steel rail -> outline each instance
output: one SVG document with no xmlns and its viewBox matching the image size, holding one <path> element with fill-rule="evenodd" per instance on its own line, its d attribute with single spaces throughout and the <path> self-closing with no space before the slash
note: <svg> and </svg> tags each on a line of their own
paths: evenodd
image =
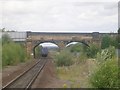
<svg viewBox="0 0 120 90">
<path fill-rule="evenodd" d="M 31 82 L 30 81 L 25 90 L 28 90 L 26 89 L 31 88 L 32 84 L 33 84 L 37 77 L 43 69 L 45 65 L 47 61 L 47 58 L 45 62 L 45 63 L 44 63 L 36 74 L 32 79 Z"/>
<path fill-rule="evenodd" d="M 21 85 L 25 87 L 22 87 L 23 88 L 26 90 L 31 87 L 31 86 L 39 74 L 41 72 L 47 61 L 47 58 L 44 59 L 41 59 L 34 65 L 27 70 L 22 73 L 16 77 L 16 78 L 11 81 L 6 85 L 3 87 L 2 86 L 2 90 L 3 90 L 7 88 L 21 88 L 21 87 L 16 87 L 18 86 L 22 83 L 18 82 L 22 80 L 23 77 L 23 81 L 21 82 L 23 82 L 28 79 L 29 81 L 30 82 L 26 82 L 28 83 L 24 86 L 25 85 Z M 27 74 L 30 75 L 31 73 L 31 76 L 27 76 Z M 15 83 L 15 87 L 14 85 Z"/>
</svg>

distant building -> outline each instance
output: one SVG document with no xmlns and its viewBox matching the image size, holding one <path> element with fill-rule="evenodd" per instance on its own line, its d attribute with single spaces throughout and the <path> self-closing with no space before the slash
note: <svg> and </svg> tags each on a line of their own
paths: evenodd
<svg viewBox="0 0 120 90">
<path fill-rule="evenodd" d="M 25 42 L 27 37 L 27 33 L 25 32 L 2 32 L 2 34 L 0 33 L 1 36 L 5 34 L 8 34 L 13 41 L 18 42 Z"/>
</svg>

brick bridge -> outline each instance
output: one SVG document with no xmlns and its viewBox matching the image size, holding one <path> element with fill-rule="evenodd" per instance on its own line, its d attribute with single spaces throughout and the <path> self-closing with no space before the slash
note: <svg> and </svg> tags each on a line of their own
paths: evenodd
<svg viewBox="0 0 120 90">
<path fill-rule="evenodd" d="M 12 40 L 13 38 L 13 41 L 21 43 L 24 43 L 26 46 L 27 54 L 30 55 L 33 53 L 34 56 L 35 54 L 35 48 L 40 44 L 46 42 L 50 42 L 55 44 L 58 45 L 59 49 L 63 49 L 65 46 L 71 42 L 80 42 L 88 46 L 89 46 L 89 43 L 95 43 L 100 44 L 101 40 L 101 37 L 106 34 L 114 37 L 115 35 L 116 37 L 117 33 L 101 33 L 97 32 L 89 33 L 58 33 L 42 32 L 4 32 L 0 33 L 0 35 L 7 34 L 9 35 Z"/>
<path fill-rule="evenodd" d="M 99 43 L 100 43 L 100 38 L 101 36 L 99 32 L 89 33 L 48 33 L 42 32 L 44 33 L 40 32 L 27 32 L 27 39 L 26 41 L 27 53 L 30 55 L 32 52 L 34 56 L 35 54 L 35 49 L 40 43 L 49 42 L 53 43 L 57 45 L 58 45 L 59 48 L 62 49 L 68 44 L 71 42 L 80 42 L 88 46 L 89 46 L 89 43 L 94 43 L 92 42 Z"/>
</svg>

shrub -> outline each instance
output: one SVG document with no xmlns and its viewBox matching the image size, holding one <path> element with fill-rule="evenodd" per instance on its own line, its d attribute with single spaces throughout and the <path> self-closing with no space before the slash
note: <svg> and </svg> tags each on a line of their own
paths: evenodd
<svg viewBox="0 0 120 90">
<path fill-rule="evenodd" d="M 112 36 L 106 35 L 102 37 L 101 46 L 102 49 L 108 48 L 109 46 L 113 46 L 117 48 L 118 46 L 118 39 L 119 41 L 118 36 L 113 36 L 115 37 Z"/>
<path fill-rule="evenodd" d="M 56 54 L 55 61 L 56 65 L 59 66 L 69 66 L 73 64 L 72 55 L 69 51 L 66 51 L 65 50 L 61 51 L 57 56 Z"/>
<path fill-rule="evenodd" d="M 7 44 L 7 43 L 3 45 L 2 50 L 2 61 L 3 65 L 2 63 L 3 66 L 16 64 L 16 63 L 20 62 L 24 62 L 25 60 L 25 52 L 24 48 L 23 48 L 18 44 L 12 42 L 12 43 Z"/>
<path fill-rule="evenodd" d="M 95 58 L 95 57 L 98 51 L 99 53 L 100 49 L 99 46 L 95 44 L 91 44 L 89 48 L 87 48 L 86 52 L 87 56 L 91 58 Z"/>
<path fill-rule="evenodd" d="M 99 60 L 97 61 L 101 63 L 108 59 L 110 59 L 114 57 L 115 55 L 115 48 L 113 46 L 109 46 L 111 47 L 104 49 L 100 52 L 97 53 L 97 58 L 95 59 Z"/>
<path fill-rule="evenodd" d="M 4 34 L 3 36 L 2 34 L 2 45 L 4 45 L 4 44 L 12 42 L 12 40 L 9 36 L 8 34 Z"/>
<path fill-rule="evenodd" d="M 111 59 L 108 60 L 101 64 L 100 65 L 95 72 L 91 75 L 90 79 L 90 83 L 91 83 L 93 87 L 100 88 L 118 88 L 119 86 L 118 82 L 119 83 L 118 73 L 118 69 L 117 60 Z"/>
<path fill-rule="evenodd" d="M 79 42 L 78 44 L 72 45 L 70 47 L 70 52 L 81 52 L 82 50 L 82 46 Z"/>
<path fill-rule="evenodd" d="M 100 52 L 97 54 L 97 58 L 96 58 L 98 62 L 98 66 L 97 68 L 91 76 L 90 79 L 90 81 L 92 85 L 93 86 L 97 88 L 115 88 L 119 87 L 119 84 L 117 83 L 120 83 L 120 81 L 118 77 L 119 74 L 117 73 L 119 73 L 118 62 L 116 58 L 115 57 L 115 47 L 111 46 L 108 48 L 104 49 Z"/>
<path fill-rule="evenodd" d="M 18 64 L 16 63 L 24 62 L 26 58 L 25 47 L 21 44 L 14 43 L 10 37 L 8 36 L 10 35 L 5 34 L 3 35 L 2 36 L 2 66 L 11 65 Z"/>
</svg>

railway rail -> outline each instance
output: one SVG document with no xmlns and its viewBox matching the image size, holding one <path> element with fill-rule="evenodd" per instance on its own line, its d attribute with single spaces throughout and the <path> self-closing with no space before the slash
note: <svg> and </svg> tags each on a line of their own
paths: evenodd
<svg viewBox="0 0 120 90">
<path fill-rule="evenodd" d="M 5 90 L 9 88 L 23 88 L 25 90 L 29 89 L 30 87 L 31 89 L 32 84 L 33 84 L 37 77 L 44 67 L 48 59 L 49 58 L 41 58 L 36 64 L 29 69 L 18 76 L 6 85 L 1 89 L 4 90 Z"/>
</svg>

